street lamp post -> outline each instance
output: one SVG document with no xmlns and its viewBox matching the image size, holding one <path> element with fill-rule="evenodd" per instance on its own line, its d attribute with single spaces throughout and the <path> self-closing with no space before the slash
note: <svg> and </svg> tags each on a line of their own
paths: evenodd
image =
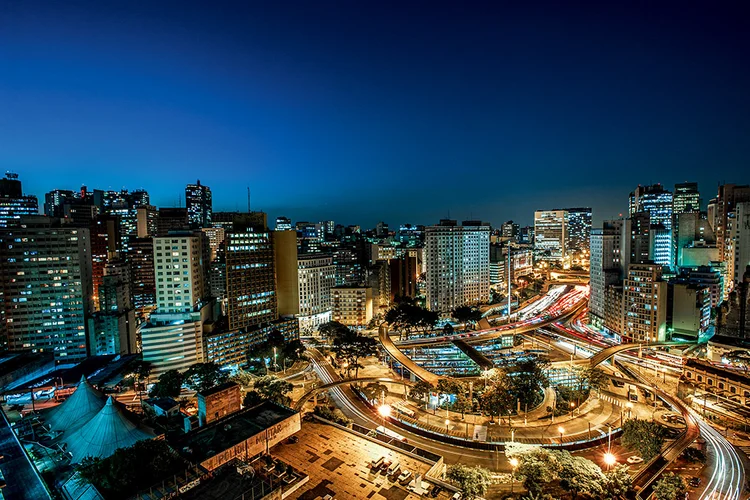
<svg viewBox="0 0 750 500">
<path fill-rule="evenodd" d="M 517 467 L 519 464 L 519 462 L 517 458 L 511 458 L 509 462 L 512 468 L 511 475 L 511 494 L 513 494 L 514 490 L 514 479 L 515 471 Z"/>
<path fill-rule="evenodd" d="M 384 404 L 379 407 L 378 408 L 378 412 L 381 416 L 383 427 L 384 431 L 385 429 L 385 419 L 391 415 L 391 408 L 388 404 Z"/>
<path fill-rule="evenodd" d="M 633 406 L 633 403 L 629 401 L 626 404 L 626 406 L 628 410 L 628 419 L 630 419 Z"/>
<path fill-rule="evenodd" d="M 445 420 L 446 429 L 446 433 L 448 433 L 449 429 L 449 425 L 450 421 L 447 417 Z"/>
<path fill-rule="evenodd" d="M 563 437 L 565 430 L 562 426 L 558 426 L 558 431 L 560 435 L 560 445 L 562 448 L 563 441 Z"/>
</svg>

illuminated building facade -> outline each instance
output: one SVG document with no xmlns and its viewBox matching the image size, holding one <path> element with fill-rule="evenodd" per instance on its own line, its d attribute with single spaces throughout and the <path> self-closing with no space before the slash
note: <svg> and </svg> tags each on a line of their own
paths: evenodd
<svg viewBox="0 0 750 500">
<path fill-rule="evenodd" d="M 156 281 L 156 304 L 160 313 L 173 313 L 190 312 L 198 305 L 207 294 L 207 283 L 204 282 L 205 276 L 204 264 L 201 237 L 190 233 L 177 233 L 167 236 L 153 238 L 153 249 Z"/>
<path fill-rule="evenodd" d="M 535 212 L 534 229 L 534 249 L 537 257 L 543 260 L 554 261 L 563 261 L 566 255 L 566 245 L 568 241 L 568 214 L 566 210 L 541 210 Z"/>
<path fill-rule="evenodd" d="M 39 214 L 38 203 L 36 196 L 24 196 L 22 193 L 22 185 L 18 178 L 17 174 L 10 173 L 6 173 L 5 178 L 0 179 L 0 228 L 17 226 L 21 217 Z"/>
<path fill-rule="evenodd" d="M 197 227 L 202 228 L 211 226 L 212 216 L 212 194 L 209 187 L 201 184 L 199 179 L 195 184 L 187 184 L 185 191 L 185 198 L 188 222 L 191 227 Z"/>
<path fill-rule="evenodd" d="M 274 249 L 269 231 L 257 232 L 248 230 L 243 232 L 232 232 L 227 234 L 226 253 L 227 297 L 227 311 L 230 331 L 272 321 L 277 318 L 277 299 L 275 282 Z"/>
<path fill-rule="evenodd" d="M 671 267 L 675 266 L 672 240 L 673 218 L 673 193 L 663 188 L 660 184 L 648 186 L 638 186 L 635 191 L 631 192 L 629 198 L 629 209 L 631 217 L 640 212 L 648 213 L 650 226 L 664 226 L 658 230 L 654 243 L 652 260 L 657 264 L 664 266 Z"/>
<path fill-rule="evenodd" d="M 655 263 L 629 264 L 623 287 L 624 330 L 622 333 L 623 341 L 630 342 L 649 342 L 664 341 L 666 337 L 667 299 L 667 283 L 661 279 L 662 273 L 662 266 Z"/>
<path fill-rule="evenodd" d="M 335 285 L 335 267 L 330 256 L 302 255 L 298 257 L 299 330 L 303 334 L 310 334 L 317 330 L 319 326 L 331 320 L 332 314 L 332 307 L 331 290 Z"/>
<path fill-rule="evenodd" d="M 0 286 L 2 290 L 3 330 L 7 338 L 9 350 L 25 350 L 53 352 L 57 362 L 79 362 L 87 356 L 86 320 L 93 307 L 91 288 L 91 249 L 88 229 L 66 227 L 57 220 L 41 216 L 24 218 L 23 227 L 0 229 Z"/>
<path fill-rule="evenodd" d="M 427 227 L 425 231 L 425 242 L 424 261 L 426 276 L 426 304 L 428 309 L 447 314 L 458 306 L 477 304 L 489 300 L 490 288 L 490 267 L 489 259 L 490 225 L 477 221 L 464 221 L 460 227 L 454 220 L 441 220 L 438 225 Z"/>
<path fill-rule="evenodd" d="M 590 283 L 589 318 L 592 324 L 599 327 L 604 326 L 605 312 L 605 294 L 608 286 L 619 283 L 622 275 L 621 247 L 623 220 L 611 220 L 603 222 L 603 227 L 592 230 L 590 238 Z"/>
</svg>

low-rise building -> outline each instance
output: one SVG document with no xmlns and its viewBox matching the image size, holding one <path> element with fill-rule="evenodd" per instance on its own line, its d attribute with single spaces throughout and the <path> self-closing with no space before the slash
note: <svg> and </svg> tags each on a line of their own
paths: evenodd
<svg viewBox="0 0 750 500">
<path fill-rule="evenodd" d="M 241 406 L 241 399 L 240 386 L 236 383 L 230 381 L 212 388 L 208 390 L 199 392 L 197 394 L 199 426 L 205 425 L 240 410 Z"/>
<path fill-rule="evenodd" d="M 339 286 L 332 289 L 333 301 L 333 320 L 352 327 L 364 327 L 369 323 L 373 316 L 373 301 L 371 288 L 364 286 Z"/>
<path fill-rule="evenodd" d="M 286 341 L 299 339 L 299 324 L 297 318 L 282 318 L 272 322 L 236 330 L 229 330 L 225 328 L 217 327 L 204 334 L 206 361 L 214 362 L 222 366 L 247 366 L 249 352 L 253 347 L 265 342 L 272 331 L 277 330 L 283 335 Z"/>
</svg>

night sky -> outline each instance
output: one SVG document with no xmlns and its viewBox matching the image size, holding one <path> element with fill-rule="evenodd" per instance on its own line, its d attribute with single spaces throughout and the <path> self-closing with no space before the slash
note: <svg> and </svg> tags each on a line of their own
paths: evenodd
<svg viewBox="0 0 750 500">
<path fill-rule="evenodd" d="M 718 182 L 750 183 L 750 35 L 747 2 L 636 2 L 519 6 L 403 1 L 203 2 L 48 2 L 4 0 L 0 2 L 0 168 L 19 173 L 26 192 L 40 197 L 51 188 L 147 188 L 157 206 L 176 206 L 186 183 L 199 179 L 213 189 L 215 210 L 246 209 L 246 185 L 251 188 L 253 208 L 302 220 L 333 219 L 343 224 L 434 223 L 440 218 L 478 218 L 498 224 L 510 218 L 531 224 L 535 209 L 563 206 L 593 206 L 595 222 L 625 211 L 628 192 L 638 184 L 698 181 L 705 200 L 715 195 Z"/>
</svg>

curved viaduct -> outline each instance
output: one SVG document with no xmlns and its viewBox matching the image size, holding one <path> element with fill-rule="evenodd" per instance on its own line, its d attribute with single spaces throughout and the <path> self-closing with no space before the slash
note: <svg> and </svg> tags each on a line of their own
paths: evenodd
<svg viewBox="0 0 750 500">
<path fill-rule="evenodd" d="M 293 408 L 298 411 L 302 409 L 305 403 L 316 394 L 327 390 L 331 388 L 343 385 L 360 382 L 375 382 L 390 383 L 404 385 L 409 387 L 415 384 L 413 382 L 406 380 L 399 380 L 386 377 L 362 377 L 360 378 L 354 378 L 344 379 L 319 386 L 311 389 L 304 393 L 295 403 Z"/>
</svg>

